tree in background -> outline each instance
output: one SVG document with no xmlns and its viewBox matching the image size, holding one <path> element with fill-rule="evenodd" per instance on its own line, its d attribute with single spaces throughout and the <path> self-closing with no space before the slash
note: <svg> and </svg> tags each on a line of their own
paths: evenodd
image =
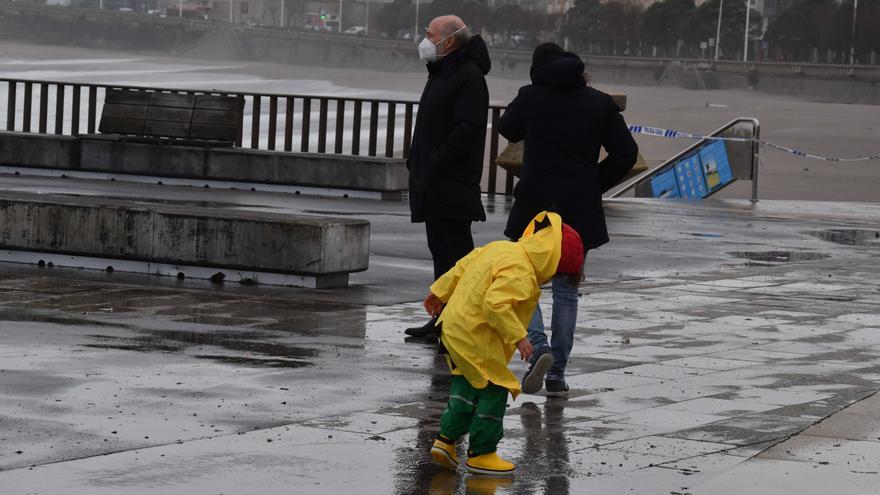
<svg viewBox="0 0 880 495">
<path fill-rule="evenodd" d="M 697 8 L 693 0 L 662 0 L 649 6 L 642 17 L 641 28 L 642 38 L 647 45 L 659 48 L 664 56 L 678 56 L 677 49 L 679 40 L 682 39 L 682 26 L 684 18 Z"/>
<path fill-rule="evenodd" d="M 376 22 L 379 31 L 389 36 L 397 36 L 402 32 L 410 31 L 414 28 L 415 12 L 415 7 L 410 0 L 394 0 L 392 3 L 386 4 L 380 9 L 376 17 Z"/>
<path fill-rule="evenodd" d="M 777 59 L 804 60 L 809 60 L 814 51 L 829 49 L 832 45 L 832 33 L 834 24 L 829 22 L 834 16 L 836 9 L 834 0 L 798 0 L 788 9 L 779 14 L 768 27 L 765 39 L 774 46 Z M 850 6 L 850 16 L 852 11 Z"/>
<path fill-rule="evenodd" d="M 706 2 L 686 14 L 683 20 L 681 33 L 683 38 L 691 48 L 696 49 L 703 42 L 716 37 L 720 0 L 707 0 Z M 732 59 L 741 56 L 745 26 L 746 10 L 745 2 L 727 1 L 723 7 L 720 38 L 720 58 Z M 751 9 L 749 24 L 750 24 L 750 35 L 757 35 L 761 24 L 761 16 L 756 10 Z M 715 52 L 709 52 L 710 56 Z"/>
<path fill-rule="evenodd" d="M 518 5 L 514 4 L 505 4 L 496 8 L 492 13 L 487 28 L 494 33 L 500 34 L 510 43 L 516 46 L 521 42 L 520 35 L 528 30 L 529 23 L 528 18 L 529 14 Z"/>
<path fill-rule="evenodd" d="M 563 27 L 563 35 L 571 41 L 576 50 L 591 53 L 594 45 L 600 45 L 608 39 L 604 22 L 606 5 L 597 0 L 581 0 L 576 2 L 574 7 L 568 11 Z"/>
<path fill-rule="evenodd" d="M 855 63 L 867 64 L 872 62 L 871 53 L 880 51 L 880 0 L 859 0 L 855 41 Z M 830 62 L 849 63 L 852 43 L 853 0 L 846 0 L 838 6 L 833 16 L 831 38 L 831 49 L 834 54 Z"/>
<path fill-rule="evenodd" d="M 492 13 L 490 9 L 484 0 L 478 0 L 476 1 L 470 1 L 466 3 L 456 12 L 468 26 L 470 30 L 473 34 L 478 34 L 482 31 L 489 25 Z"/>
<path fill-rule="evenodd" d="M 623 0 L 619 1 L 607 2 L 600 17 L 600 21 L 603 26 L 607 48 L 605 52 L 614 55 L 634 56 L 641 55 L 641 43 L 640 22 L 644 12 L 642 5 L 634 0 Z"/>
</svg>

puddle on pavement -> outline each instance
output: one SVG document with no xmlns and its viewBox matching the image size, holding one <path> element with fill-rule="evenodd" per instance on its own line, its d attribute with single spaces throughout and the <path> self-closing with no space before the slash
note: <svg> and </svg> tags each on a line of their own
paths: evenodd
<svg viewBox="0 0 880 495">
<path fill-rule="evenodd" d="M 165 331 L 152 330 L 135 337 L 117 337 L 98 335 L 90 336 L 101 342 L 81 345 L 84 347 L 142 352 L 182 352 L 192 347 L 216 346 L 232 354 L 197 354 L 192 357 L 237 365 L 284 368 L 297 368 L 311 365 L 310 359 L 318 356 L 319 350 L 272 342 L 269 335 L 262 333 L 213 332 Z M 265 339 L 260 342 L 254 339 Z"/>
<path fill-rule="evenodd" d="M 870 230 L 846 229 L 830 229 L 832 230 L 805 232 L 808 234 L 823 240 L 837 244 L 851 246 L 869 246 L 880 247 L 880 231 Z"/>
<path fill-rule="evenodd" d="M 221 355 L 194 355 L 193 357 L 200 359 L 206 359 L 227 364 L 249 366 L 260 367 L 283 368 L 298 368 L 310 366 L 312 363 L 307 361 L 269 358 L 242 357 Z"/>
<path fill-rule="evenodd" d="M 748 265 L 761 266 L 770 266 L 775 263 L 784 263 L 823 260 L 831 257 L 828 254 L 809 251 L 764 251 L 760 252 L 740 251 L 727 253 L 727 254 L 738 258 L 750 260 Z"/>
</svg>

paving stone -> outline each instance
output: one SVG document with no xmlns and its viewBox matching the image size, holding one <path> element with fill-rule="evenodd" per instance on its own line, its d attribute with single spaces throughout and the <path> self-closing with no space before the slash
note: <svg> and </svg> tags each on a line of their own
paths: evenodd
<svg viewBox="0 0 880 495">
<path fill-rule="evenodd" d="M 735 360 L 706 356 L 693 356 L 684 358 L 664 361 L 664 365 L 685 367 L 688 368 L 709 369 L 721 371 L 734 369 L 751 367 L 757 365 L 752 361 Z"/>
<path fill-rule="evenodd" d="M 659 455 L 670 458 L 685 459 L 712 453 L 716 453 L 734 447 L 733 445 L 656 436 L 649 436 L 636 439 L 623 441 L 602 446 L 602 449 L 613 450 L 644 454 Z"/>
<path fill-rule="evenodd" d="M 670 366 L 663 363 L 651 363 L 647 364 L 642 364 L 620 368 L 609 371 L 609 373 L 630 375 L 642 377 L 664 379 L 675 379 L 690 376 L 697 376 L 715 372 L 716 370 L 676 366 Z"/>
</svg>

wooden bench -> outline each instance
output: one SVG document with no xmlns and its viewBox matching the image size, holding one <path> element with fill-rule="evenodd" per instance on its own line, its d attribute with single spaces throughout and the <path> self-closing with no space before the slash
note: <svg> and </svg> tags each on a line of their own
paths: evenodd
<svg viewBox="0 0 880 495">
<path fill-rule="evenodd" d="M 169 93 L 139 90 L 107 89 L 99 129 L 100 134 L 124 136 L 125 140 L 146 142 L 221 147 L 233 147 L 241 136 L 244 98 L 240 96 L 231 96 Z"/>
</svg>

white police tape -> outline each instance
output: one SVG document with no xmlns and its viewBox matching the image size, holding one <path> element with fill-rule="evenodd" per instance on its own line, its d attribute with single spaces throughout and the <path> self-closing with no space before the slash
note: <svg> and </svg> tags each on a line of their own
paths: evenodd
<svg viewBox="0 0 880 495">
<path fill-rule="evenodd" d="M 629 130 L 633 133 L 635 133 L 667 138 L 692 139 L 700 140 L 704 139 L 743 142 L 753 141 L 753 138 L 726 137 L 714 136 L 708 136 L 669 129 L 658 128 L 654 127 L 638 125 L 630 125 Z"/>
<path fill-rule="evenodd" d="M 682 131 L 638 125 L 629 125 L 629 129 L 632 133 L 648 135 L 658 137 L 678 139 L 713 140 L 739 142 L 758 142 L 774 149 L 796 155 L 801 157 L 832 162 L 853 162 L 875 160 L 880 160 L 880 155 L 872 155 L 850 158 L 839 158 L 827 157 L 811 154 L 763 140 L 756 140 L 752 138 L 709 136 L 691 133 Z"/>
</svg>

